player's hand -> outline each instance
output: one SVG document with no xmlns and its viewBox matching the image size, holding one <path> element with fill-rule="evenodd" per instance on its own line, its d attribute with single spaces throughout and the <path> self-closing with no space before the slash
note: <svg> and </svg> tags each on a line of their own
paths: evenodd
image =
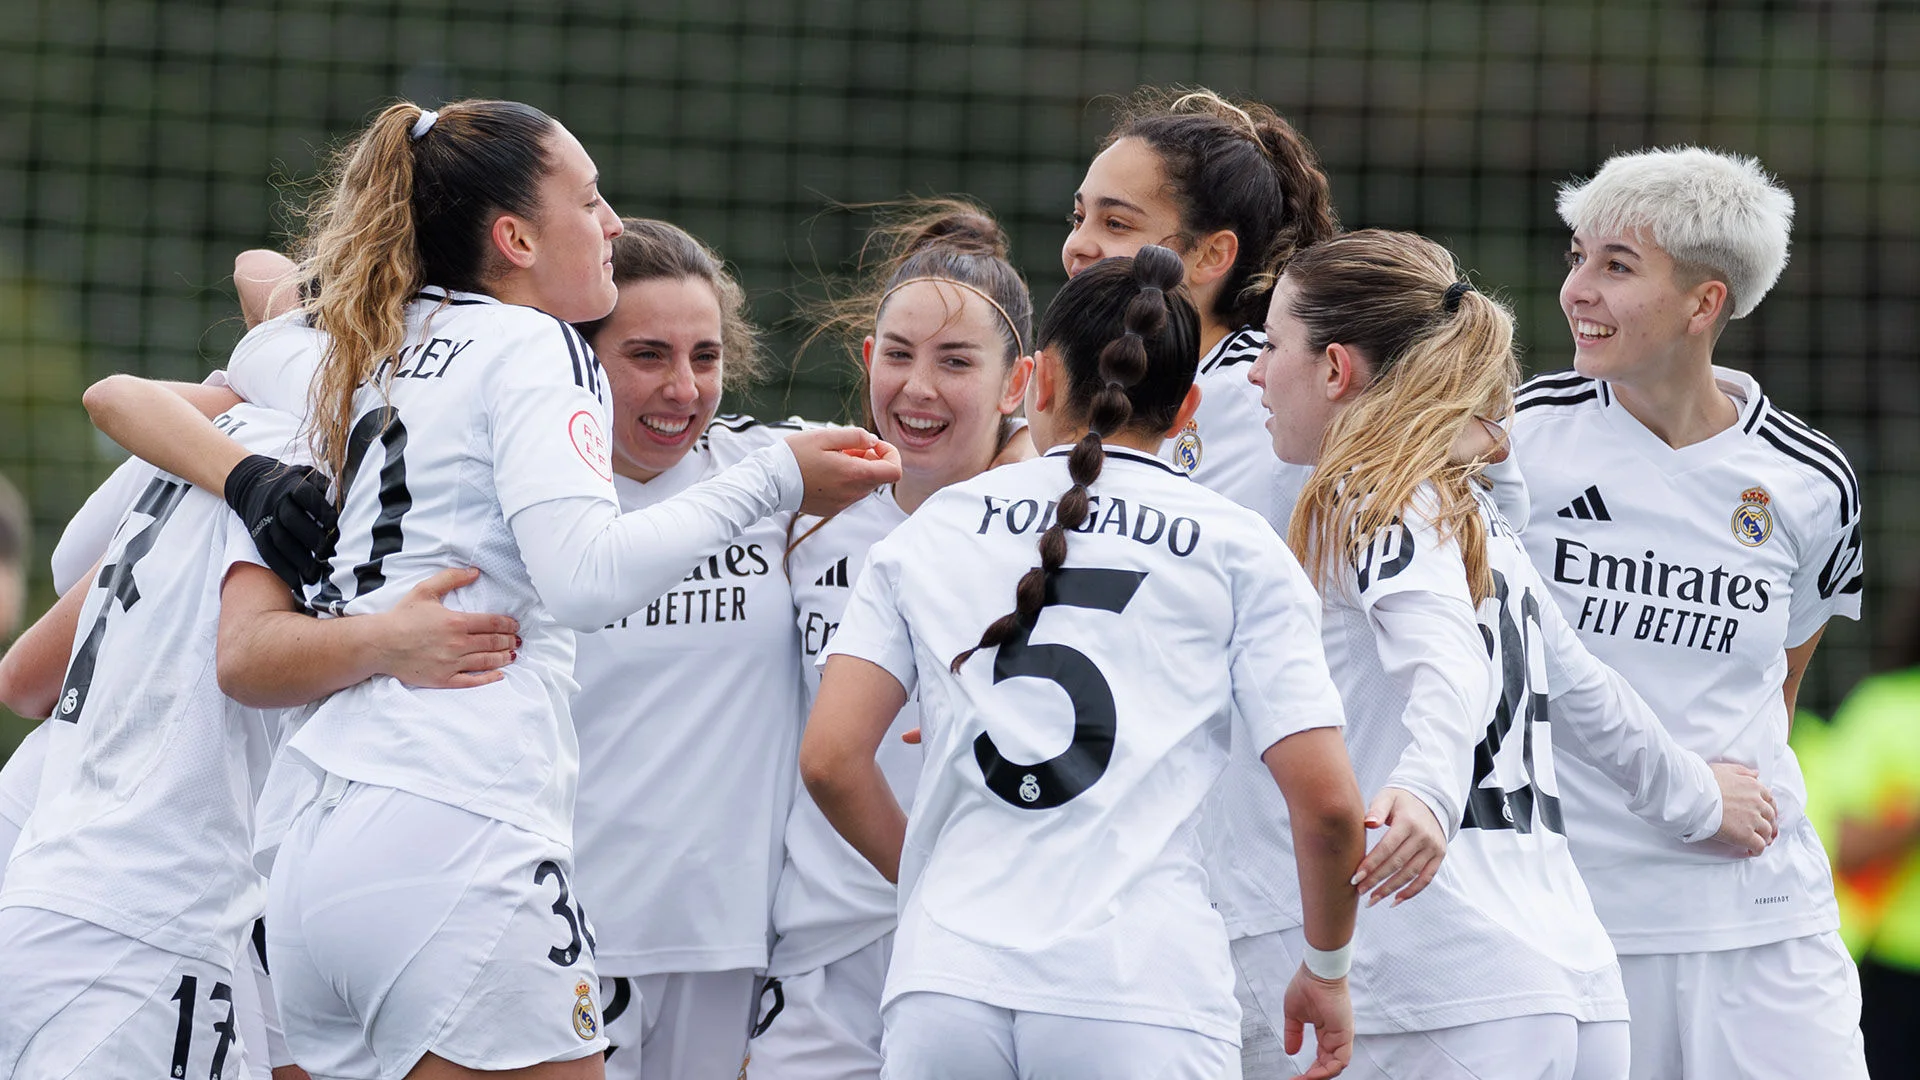
<svg viewBox="0 0 1920 1080">
<path fill-rule="evenodd" d="M 989 465 L 990 469 L 1009 464 L 1032 460 L 1038 457 L 1039 453 L 1034 443 L 1030 426 L 1022 426 L 1014 432 Z"/>
<path fill-rule="evenodd" d="M 911 745 L 920 745 L 922 742 L 922 728 L 916 727 L 902 733 L 900 737 L 902 742 Z"/>
<path fill-rule="evenodd" d="M 1711 765 L 1722 795 L 1722 822 L 1715 839 L 1740 849 L 1748 856 L 1760 856 L 1777 835 L 1777 808 L 1769 788 L 1758 780 L 1758 772 L 1745 766 L 1729 762 L 1718 762 Z"/>
<path fill-rule="evenodd" d="M 325 563 L 320 553 L 330 550 L 337 535 L 337 513 L 328 497 L 328 482 L 324 474 L 309 466 L 288 465 L 271 457 L 257 454 L 245 458 L 229 472 L 224 485 L 225 500 L 245 524 L 263 560 L 295 593 L 301 592 L 303 585 L 318 583 L 325 574 Z"/>
<path fill-rule="evenodd" d="M 806 489 L 800 510 L 807 514 L 825 517 L 836 513 L 869 494 L 880 485 L 898 481 L 902 475 L 898 450 L 865 430 L 851 427 L 829 427 L 805 431 L 786 437 L 799 465 Z"/>
<path fill-rule="evenodd" d="M 1393 907 L 1415 896 L 1431 882 L 1439 869 L 1446 851 L 1445 833 L 1425 802 L 1404 789 L 1384 787 L 1368 807 L 1365 822 L 1368 829 L 1386 828 L 1386 834 L 1363 860 L 1352 880 L 1361 893 L 1371 892 L 1366 904 L 1370 907 L 1394 892 Z"/>
<path fill-rule="evenodd" d="M 1284 1020 L 1283 1047 L 1288 1055 L 1299 1053 L 1304 1041 L 1304 1025 L 1313 1025 L 1317 1044 L 1316 1060 L 1311 1068 L 1293 1080 L 1325 1080 L 1340 1075 L 1350 1062 L 1353 1048 L 1353 1017 L 1346 978 L 1326 980 L 1312 974 L 1303 964 L 1297 971 L 1284 996 Z"/>
<path fill-rule="evenodd" d="M 438 572 L 416 586 L 390 611 L 364 618 L 385 620 L 380 670 L 414 687 L 458 689 L 484 685 L 504 678 L 500 669 L 517 658 L 518 622 L 509 616 L 454 611 L 442 603 L 446 595 L 479 579 L 477 568 L 455 568 Z"/>
</svg>

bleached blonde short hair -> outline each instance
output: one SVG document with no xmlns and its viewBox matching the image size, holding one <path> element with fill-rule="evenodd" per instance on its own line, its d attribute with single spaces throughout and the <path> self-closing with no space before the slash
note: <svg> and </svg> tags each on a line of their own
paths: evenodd
<svg viewBox="0 0 1920 1080">
<path fill-rule="evenodd" d="M 1787 262 L 1794 203 L 1792 195 L 1763 169 L 1756 158 L 1695 147 L 1683 146 L 1612 156 L 1588 182 L 1563 184 L 1556 203 L 1561 217 L 1574 230 L 1613 236 L 1641 228 L 1677 262 L 1727 284 L 1732 319 L 1747 316 L 1776 282 Z"/>
</svg>

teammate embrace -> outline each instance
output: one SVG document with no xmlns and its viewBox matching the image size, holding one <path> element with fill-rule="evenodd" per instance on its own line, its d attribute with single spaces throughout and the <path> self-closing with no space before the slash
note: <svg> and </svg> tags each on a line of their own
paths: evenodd
<svg viewBox="0 0 1920 1080">
<path fill-rule="evenodd" d="M 1559 200 L 1573 236 L 1561 301 L 1575 339 L 1575 368 L 1518 387 L 1511 314 L 1430 240 L 1371 229 L 1340 235 L 1312 148 L 1272 110 L 1208 93 L 1147 91 L 1129 102 L 1074 195 L 1063 288 L 1040 318 L 991 215 L 957 200 L 905 205 L 874 237 L 879 256 L 819 319 L 860 361 L 867 430 L 719 415 L 722 388 L 751 378 L 759 358 L 740 289 L 717 254 L 670 223 L 614 216 L 587 151 L 553 118 L 509 101 L 388 107 L 341 156 L 297 263 L 253 254 L 241 287 L 254 328 L 214 386 L 169 388 L 115 376 L 87 394 L 96 423 L 138 455 L 93 497 L 54 555 L 64 596 L 0 661 L 0 698 L 51 719 L 0 775 L 9 802 L 29 807 L 0 888 L 0 1069 L 13 1076 L 206 1076 L 640 1078 L 1447 1077 L 1863 1077 L 1857 983 L 1786 731 L 1796 688 L 1829 617 L 1859 614 L 1861 499 L 1842 451 L 1711 359 L 1728 320 L 1751 312 L 1783 270 L 1793 201 L 1750 160 L 1693 148 L 1618 156 Z"/>
</svg>

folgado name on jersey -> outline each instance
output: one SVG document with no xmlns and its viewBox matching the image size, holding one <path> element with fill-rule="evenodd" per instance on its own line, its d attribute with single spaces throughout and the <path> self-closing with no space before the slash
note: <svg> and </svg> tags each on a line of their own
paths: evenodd
<svg viewBox="0 0 1920 1080">
<path fill-rule="evenodd" d="M 1609 554 L 1567 538 L 1557 538 L 1552 573 L 1555 583 L 1599 591 L 1585 595 L 1574 623 L 1576 630 L 1729 654 L 1740 623 L 1733 611 L 1757 614 L 1767 611 L 1772 597 L 1773 583 L 1718 566 L 1708 569 L 1663 561 L 1650 549 L 1637 556 Z M 1617 598 L 1608 593 L 1622 593 L 1647 600 Z M 1674 600 L 1689 606 L 1664 605 L 1660 600 Z"/>
<path fill-rule="evenodd" d="M 1197 548 L 1201 534 L 1200 522 L 1190 517 L 1171 515 L 1144 503 L 1129 505 L 1127 500 L 1091 495 L 1086 520 L 1074 531 L 1083 534 L 1112 533 L 1149 546 L 1164 544 L 1174 556 L 1187 557 Z M 1053 522 L 1058 502 L 1050 501 L 1043 504 L 1033 499 L 1009 500 L 983 495 L 984 512 L 976 534 L 983 535 L 996 525 L 1015 535 L 1044 532 Z"/>
<path fill-rule="evenodd" d="M 761 543 L 729 545 L 725 550 L 710 556 L 683 579 L 683 583 L 718 583 L 695 588 L 672 590 L 648 605 L 645 610 L 608 625 L 605 629 L 626 629 L 636 624 L 647 627 L 692 625 L 743 621 L 747 619 L 748 588 L 743 585 L 726 583 L 733 580 L 758 578 L 770 574 L 771 566 Z"/>
</svg>

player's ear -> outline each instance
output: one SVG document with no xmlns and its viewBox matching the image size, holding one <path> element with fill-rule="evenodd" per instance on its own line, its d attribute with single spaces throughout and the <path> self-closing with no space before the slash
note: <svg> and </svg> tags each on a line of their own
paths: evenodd
<svg viewBox="0 0 1920 1080">
<path fill-rule="evenodd" d="M 1056 408 L 1056 396 L 1061 383 L 1062 372 L 1059 359 L 1044 348 L 1034 353 L 1032 379 L 1028 402 L 1029 415 L 1036 412 L 1053 412 Z"/>
<path fill-rule="evenodd" d="M 502 214 L 494 220 L 490 233 L 490 238 L 497 254 L 519 269 L 530 269 L 536 261 L 535 242 L 537 234 L 530 221 L 513 214 Z"/>
<path fill-rule="evenodd" d="M 861 348 L 861 363 L 864 370 L 870 375 L 871 371 L 871 362 L 875 346 L 875 338 L 871 335 L 867 335 L 863 340 Z"/>
<path fill-rule="evenodd" d="M 1189 281 L 1195 285 L 1204 285 L 1224 278 L 1231 272 L 1237 259 L 1239 243 L 1237 234 L 1229 229 L 1221 229 L 1201 238 L 1196 245 L 1198 257 L 1189 273 Z"/>
<path fill-rule="evenodd" d="M 1364 390 L 1369 382 L 1370 367 L 1356 351 L 1335 341 L 1326 347 L 1322 361 L 1328 365 L 1324 381 L 1324 389 L 1328 401 L 1341 401 Z"/>
<path fill-rule="evenodd" d="M 1731 299 L 1726 283 L 1710 279 L 1694 287 L 1689 296 L 1692 305 L 1687 324 L 1687 333 L 1692 334 L 1706 333 L 1714 335 L 1725 322 L 1724 316 Z"/>
<path fill-rule="evenodd" d="M 1023 356 L 1017 358 L 1011 366 L 998 403 L 998 411 L 1003 415 L 1010 416 L 1019 410 L 1025 400 L 1028 384 L 1034 373 L 1035 363 L 1033 356 Z"/>
</svg>

